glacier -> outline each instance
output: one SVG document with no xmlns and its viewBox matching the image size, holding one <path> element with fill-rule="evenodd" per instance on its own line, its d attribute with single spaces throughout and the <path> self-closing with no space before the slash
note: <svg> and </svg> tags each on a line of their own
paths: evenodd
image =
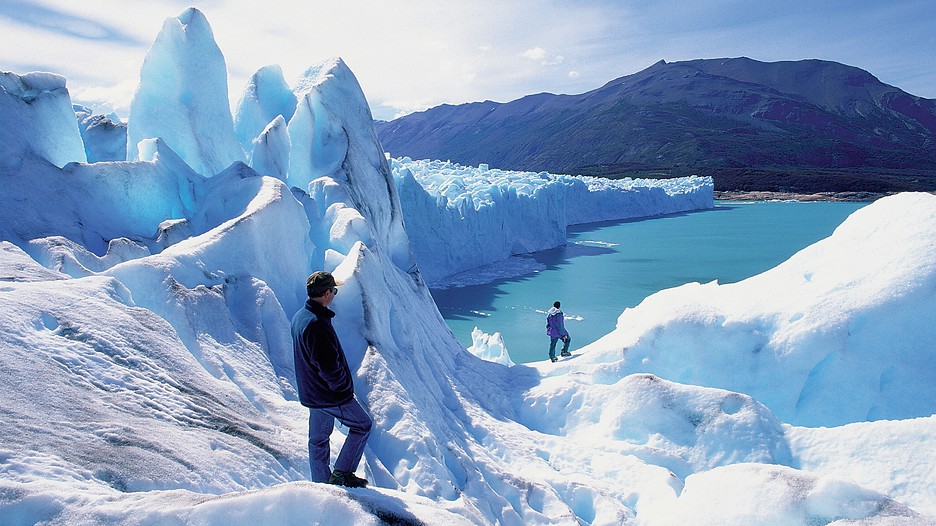
<svg viewBox="0 0 936 526">
<path fill-rule="evenodd" d="M 849 218 L 836 232 L 766 273 L 732 285 L 694 284 L 659 292 L 621 315 L 617 330 L 582 350 L 579 360 L 509 366 L 477 358 L 454 339 L 433 303 L 408 235 L 404 193 L 375 135 L 363 91 L 344 61 L 333 59 L 311 67 L 290 91 L 296 95 L 296 111 L 270 111 L 271 122 L 250 132 L 290 139 L 271 145 L 261 163 L 238 143 L 242 155 L 202 174 L 165 136 L 137 136 L 138 159 L 88 163 L 77 123 L 61 76 L 5 73 L 0 117 L 25 126 L 2 130 L 0 245 L 0 519 L 9 524 L 589 524 L 802 524 L 935 525 L 936 405 L 926 389 L 933 374 L 936 195 L 904 194 L 882 199 Z M 356 392 L 376 422 L 361 468 L 373 487 L 352 490 L 307 482 L 306 411 L 296 400 L 287 320 L 304 298 L 304 277 L 322 267 L 346 282 L 334 305 L 337 328 L 355 373 Z M 216 75 L 187 102 L 161 96 L 167 121 L 177 119 L 185 102 L 207 111 L 227 85 Z M 184 124 L 194 137 L 237 136 L 234 118 L 192 114 Z M 478 337 L 478 350 L 503 358 L 499 341 Z M 31 104 L 23 104 L 24 84 L 43 87 Z M 204 42 L 195 47 L 216 63 L 214 48 Z M 332 443 L 336 454 L 344 433 L 336 427 Z M 174 73 L 173 54 L 156 50 Z M 291 184 L 294 150 L 299 177 Z M 145 72 L 140 84 L 158 86 Z"/>
<path fill-rule="evenodd" d="M 663 180 L 631 179 L 614 180 L 584 176 L 575 176 L 493 169 L 486 165 L 468 167 L 447 161 L 419 160 L 404 158 L 389 160 L 398 187 L 411 245 L 425 280 L 433 287 L 447 287 L 455 274 L 504 261 L 511 256 L 544 250 L 566 244 L 566 227 L 571 225 L 667 214 L 714 207 L 713 182 L 710 177 L 689 177 Z"/>
</svg>

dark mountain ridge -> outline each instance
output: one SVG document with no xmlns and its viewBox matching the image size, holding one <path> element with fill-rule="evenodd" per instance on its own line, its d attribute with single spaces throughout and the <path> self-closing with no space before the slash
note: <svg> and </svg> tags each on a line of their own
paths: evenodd
<svg viewBox="0 0 936 526">
<path fill-rule="evenodd" d="M 746 58 L 696 60 L 671 63 L 661 61 L 640 72 L 613 80 L 600 88 L 578 95 L 536 94 L 506 103 L 484 102 L 459 105 L 444 105 L 376 125 L 382 145 L 391 155 L 450 160 L 468 165 L 487 163 L 498 168 L 618 177 L 668 177 L 693 174 L 714 176 L 717 190 L 830 191 L 867 191 L 936 190 L 936 101 L 912 95 L 881 82 L 865 70 L 829 61 L 811 60 L 765 63 Z"/>
</svg>

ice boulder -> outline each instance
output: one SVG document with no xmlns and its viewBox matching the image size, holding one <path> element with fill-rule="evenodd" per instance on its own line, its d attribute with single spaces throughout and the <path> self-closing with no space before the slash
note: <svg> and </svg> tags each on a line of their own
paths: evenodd
<svg viewBox="0 0 936 526">
<path fill-rule="evenodd" d="M 0 158 L 0 169 L 17 169 L 25 156 L 41 157 L 59 168 L 70 162 L 88 162 L 68 91 L 65 78 L 57 74 L 36 72 L 22 75 L 10 72 L 0 71 Z"/>
<path fill-rule="evenodd" d="M 126 160 L 127 150 L 127 127 L 115 114 L 107 115 L 96 115 L 88 108 L 75 104 L 74 109 L 78 119 L 79 129 L 83 140 L 88 162 L 122 161 Z"/>
<path fill-rule="evenodd" d="M 482 332 L 479 328 L 475 327 L 471 333 L 472 341 L 472 346 L 468 348 L 468 351 L 480 358 L 487 361 L 504 365 L 509 367 L 515 365 L 510 356 L 502 337 L 500 333 L 496 331 L 493 335 Z"/>
<path fill-rule="evenodd" d="M 227 72 L 224 59 L 214 39 L 210 26 L 202 13 L 194 8 L 189 8 L 177 18 L 167 19 L 149 51 L 141 69 L 140 82 L 131 104 L 128 127 L 127 160 L 140 160 L 138 145 L 144 139 L 161 138 L 188 164 L 198 173 L 206 177 L 215 175 L 236 161 L 245 161 L 245 155 L 236 138 L 228 97 Z"/>
</svg>

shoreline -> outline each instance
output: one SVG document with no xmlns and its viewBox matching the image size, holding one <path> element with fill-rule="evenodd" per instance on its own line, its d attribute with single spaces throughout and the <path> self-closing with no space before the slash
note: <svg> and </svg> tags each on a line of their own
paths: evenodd
<svg viewBox="0 0 936 526">
<path fill-rule="evenodd" d="M 805 202 L 820 201 L 863 202 L 871 202 L 891 194 L 876 192 L 828 192 L 804 193 L 761 191 L 714 191 L 714 200 L 754 201 L 801 201 Z"/>
</svg>

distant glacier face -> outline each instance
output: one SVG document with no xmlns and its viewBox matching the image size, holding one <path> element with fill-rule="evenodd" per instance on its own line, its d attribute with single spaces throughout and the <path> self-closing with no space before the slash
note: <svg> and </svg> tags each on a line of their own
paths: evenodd
<svg viewBox="0 0 936 526">
<path fill-rule="evenodd" d="M 503 260 L 512 255 L 544 250 L 565 244 L 567 225 L 652 216 L 713 207 L 713 180 L 709 177 L 690 177 L 660 180 L 650 179 L 615 179 L 493 169 L 486 165 L 468 167 L 445 161 L 416 161 L 405 157 L 391 160 L 391 168 L 401 199 L 407 233 L 422 275 L 431 286 L 448 276 Z"/>
</svg>

